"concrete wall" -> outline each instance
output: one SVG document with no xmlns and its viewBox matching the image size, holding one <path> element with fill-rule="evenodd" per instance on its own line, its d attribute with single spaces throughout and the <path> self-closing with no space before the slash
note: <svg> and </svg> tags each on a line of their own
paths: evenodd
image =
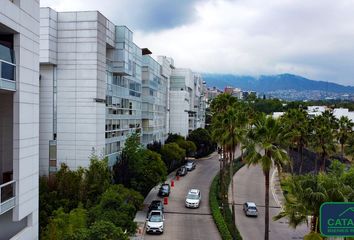
<svg viewBox="0 0 354 240">
<path fill-rule="evenodd" d="M 185 137 L 188 135 L 188 114 L 189 106 L 189 102 L 187 101 L 189 97 L 189 94 L 185 91 L 170 91 L 169 95 L 170 101 L 170 132 L 179 134 Z"/>
<path fill-rule="evenodd" d="M 61 12 L 57 13 L 53 10 L 48 8 L 41 8 L 41 41 L 45 44 L 41 49 L 41 100 L 43 98 L 41 105 L 41 145 L 40 149 L 41 161 L 41 175 L 48 172 L 49 140 L 54 140 L 52 136 L 53 107 L 52 92 L 53 78 L 57 79 L 57 164 L 66 163 L 72 170 L 80 166 L 85 167 L 89 166 L 89 158 L 92 153 L 103 156 L 105 140 L 105 106 L 104 101 L 106 92 L 106 44 L 113 44 L 114 36 L 112 26 L 103 15 L 96 11 L 72 12 Z"/>
<path fill-rule="evenodd" d="M 54 116 L 53 112 L 54 108 L 53 104 L 54 104 L 53 88 L 55 72 L 55 65 L 41 65 L 40 68 L 41 79 L 40 82 L 40 108 L 39 112 L 40 116 L 40 123 L 39 142 L 40 146 L 39 159 L 40 163 L 39 168 L 40 175 L 47 175 L 49 168 L 49 141 L 54 139 L 53 138 L 54 131 L 53 130 Z"/>
<path fill-rule="evenodd" d="M 14 48 L 17 68 L 16 79 L 17 88 L 14 94 L 13 131 L 13 165 L 14 173 L 13 178 L 17 181 L 16 194 L 16 206 L 13 210 L 13 221 L 15 222 L 27 218 L 27 226 L 24 232 L 17 234 L 17 239 L 38 239 L 38 161 L 39 155 L 38 151 L 39 139 L 39 48 L 39 0 L 17 0 L 13 3 L 6 0 L 0 1 L 0 23 L 15 31 L 14 38 Z"/>
</svg>

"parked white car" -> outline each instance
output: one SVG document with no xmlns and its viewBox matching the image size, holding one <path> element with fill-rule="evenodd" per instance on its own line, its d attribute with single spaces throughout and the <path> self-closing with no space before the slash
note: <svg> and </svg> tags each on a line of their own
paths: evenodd
<svg viewBox="0 0 354 240">
<path fill-rule="evenodd" d="M 146 232 L 149 233 L 161 233 L 161 235 L 164 231 L 164 220 L 165 220 L 163 212 L 160 210 L 152 210 L 149 214 L 147 219 L 146 228 Z"/>
<path fill-rule="evenodd" d="M 185 204 L 186 207 L 191 208 L 198 208 L 200 205 L 201 199 L 201 195 L 200 190 L 196 189 L 190 189 L 186 197 Z"/>
</svg>

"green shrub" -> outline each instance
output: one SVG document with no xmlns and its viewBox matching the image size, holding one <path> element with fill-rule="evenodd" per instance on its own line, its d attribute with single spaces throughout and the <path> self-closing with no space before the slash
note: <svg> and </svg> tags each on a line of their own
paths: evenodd
<svg viewBox="0 0 354 240">
<path fill-rule="evenodd" d="M 210 207 L 212 214 L 214 220 L 216 224 L 221 236 L 223 240 L 232 240 L 232 236 L 229 230 L 220 210 L 218 201 L 217 196 L 218 192 L 219 176 L 218 174 L 214 179 L 211 185 L 210 190 L 209 197 Z"/>
<path fill-rule="evenodd" d="M 225 206 L 223 210 L 225 215 L 224 217 L 220 211 L 221 201 L 218 197 L 219 189 L 219 173 L 214 179 L 212 183 L 210 188 L 209 199 L 211 212 L 218 229 L 223 240 L 230 239 L 242 239 L 241 235 L 236 227 L 233 222 L 233 218 L 232 213 L 229 206 Z M 237 162 L 234 164 L 233 173 L 234 175 L 244 164 L 240 161 L 240 157 L 234 161 Z M 227 187 L 230 184 L 231 180 L 228 173 L 226 179 L 225 179 Z"/>
</svg>

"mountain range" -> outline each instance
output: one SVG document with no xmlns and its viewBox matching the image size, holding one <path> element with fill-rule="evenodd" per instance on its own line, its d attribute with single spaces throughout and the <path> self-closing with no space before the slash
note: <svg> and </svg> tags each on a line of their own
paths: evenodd
<svg viewBox="0 0 354 240">
<path fill-rule="evenodd" d="M 299 76 L 287 73 L 283 74 L 275 75 L 263 75 L 259 77 L 243 76 L 228 74 L 214 74 L 206 73 L 202 75 L 204 80 L 205 80 L 208 87 L 216 87 L 222 90 L 227 86 L 230 86 L 240 88 L 243 90 L 252 91 L 250 90 L 262 93 L 291 90 L 300 92 L 305 91 L 318 91 L 338 93 L 354 94 L 354 86 L 346 86 L 330 82 L 322 81 L 318 81 L 312 80 Z"/>
</svg>

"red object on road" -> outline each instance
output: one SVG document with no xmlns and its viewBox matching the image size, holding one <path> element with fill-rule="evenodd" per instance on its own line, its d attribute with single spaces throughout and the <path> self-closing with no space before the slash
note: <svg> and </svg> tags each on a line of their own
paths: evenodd
<svg viewBox="0 0 354 240">
<path fill-rule="evenodd" d="M 171 187 L 174 187 L 174 180 L 171 180 Z"/>
<path fill-rule="evenodd" d="M 179 181 L 180 176 L 177 175 L 176 178 L 177 181 Z"/>
<path fill-rule="evenodd" d="M 164 197 L 164 205 L 167 205 L 168 203 L 168 197 Z"/>
</svg>

